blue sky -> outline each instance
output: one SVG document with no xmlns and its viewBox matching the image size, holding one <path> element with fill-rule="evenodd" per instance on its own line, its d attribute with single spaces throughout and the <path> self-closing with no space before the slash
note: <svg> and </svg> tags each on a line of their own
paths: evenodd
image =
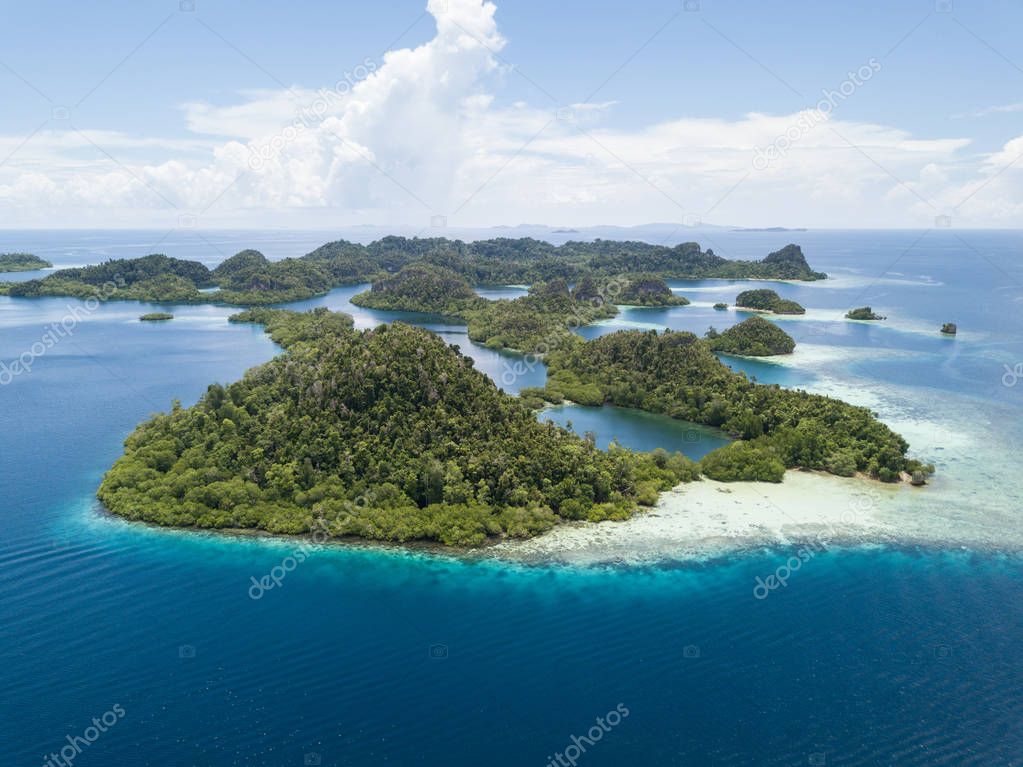
<svg viewBox="0 0 1023 767">
<path fill-rule="evenodd" d="M 0 225 L 160 226 L 183 216 L 207 226 L 255 225 L 411 224 L 441 216 L 461 225 L 639 223 L 659 220 L 789 226 L 928 226 L 941 214 L 964 226 L 1014 226 L 1019 221 L 1023 142 L 1023 56 L 1017 52 L 1023 9 L 1019 2 L 747 2 L 655 0 L 628 3 L 566 2 L 447 0 L 345 3 L 298 0 L 290 3 L 197 1 L 193 10 L 176 2 L 16 4 L 5 9 L 5 43 L 0 58 Z M 254 167 L 248 160 L 328 89 L 347 77 L 345 91 Z M 849 90 L 825 115 L 812 113 L 825 90 Z M 758 169 L 751 159 L 773 147 L 775 154 Z M 847 84 L 863 66 L 870 78 Z"/>
</svg>

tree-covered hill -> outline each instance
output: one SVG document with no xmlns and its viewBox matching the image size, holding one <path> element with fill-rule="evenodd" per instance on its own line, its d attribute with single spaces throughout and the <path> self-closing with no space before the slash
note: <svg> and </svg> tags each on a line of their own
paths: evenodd
<svg viewBox="0 0 1023 767">
<path fill-rule="evenodd" d="M 328 291 L 335 283 L 328 270 L 312 259 L 287 259 L 271 262 L 256 250 L 245 250 L 227 259 L 212 271 L 197 261 L 184 261 L 159 254 L 132 259 L 112 260 L 99 265 L 60 270 L 42 279 L 1 285 L 0 293 L 26 297 L 64 295 L 105 300 L 138 300 L 174 303 L 218 302 L 239 305 L 261 305 L 305 299 Z M 220 287 L 212 292 L 200 292 L 200 288 Z"/>
<path fill-rule="evenodd" d="M 588 270 L 616 273 L 652 272 L 666 279 L 709 278 L 742 279 L 785 279 L 808 280 L 824 279 L 826 274 L 814 271 L 808 264 L 798 245 L 791 245 L 767 256 L 761 261 L 732 261 L 716 255 L 710 248 L 704 252 L 696 242 L 682 243 L 674 247 L 637 242 L 624 242 L 608 240 L 597 240 L 593 242 L 570 242 L 560 247 L 563 253 L 583 261 Z"/>
<path fill-rule="evenodd" d="M 525 353 L 548 354 L 551 350 L 578 342 L 579 338 L 572 333 L 574 329 L 617 314 L 615 304 L 578 300 L 572 296 L 564 279 L 547 282 L 534 284 L 527 296 L 511 300 L 485 301 L 475 306 L 466 313 L 469 339 L 492 348 L 516 350 Z"/>
<path fill-rule="evenodd" d="M 798 246 L 789 246 L 758 261 L 729 261 L 701 248 L 697 243 L 684 243 L 674 247 L 619 241 L 568 242 L 560 246 L 528 238 L 516 239 L 500 238 L 469 243 L 443 238 L 386 237 L 367 245 L 343 241 L 330 242 L 299 258 L 270 261 L 256 251 L 241 251 L 210 272 L 204 265 L 156 255 L 119 260 L 80 269 L 67 269 L 28 283 L 1 283 L 0 294 L 23 296 L 62 295 L 85 296 L 96 294 L 94 286 L 118 277 L 125 283 L 104 298 L 218 302 L 242 305 L 257 305 L 299 300 L 327 292 L 331 288 L 372 280 L 397 272 L 413 263 L 426 263 L 453 271 L 472 284 L 530 284 L 560 279 L 576 282 L 591 274 L 607 275 L 630 274 L 648 276 L 662 280 L 675 278 L 780 279 L 817 280 L 827 276 L 811 269 Z M 198 288 L 215 285 L 222 290 L 199 294 Z"/>
<path fill-rule="evenodd" d="M 907 457 L 908 443 L 866 410 L 828 397 L 754 383 L 719 362 L 706 342 L 687 332 L 622 331 L 553 352 L 548 359 L 548 388 L 552 402 L 563 398 L 590 405 L 612 404 L 645 410 L 724 429 L 745 441 L 711 452 L 701 463 L 704 473 L 718 480 L 753 479 L 780 481 L 784 467 L 818 469 L 841 475 L 863 472 L 886 481 L 898 480 L 900 473 L 931 469 Z"/>
<path fill-rule="evenodd" d="M 852 309 L 847 312 L 845 316 L 848 319 L 866 321 L 877 321 L 887 319 L 883 316 L 875 313 L 870 306 L 865 306 Z"/>
<path fill-rule="evenodd" d="M 638 273 L 609 276 L 588 274 L 582 277 L 573 288 L 572 294 L 575 300 L 636 306 L 659 307 L 682 306 L 690 304 L 688 299 L 674 294 L 664 280 L 653 274 Z"/>
<path fill-rule="evenodd" d="M 140 425 L 125 443 L 125 453 L 106 474 L 97 494 L 109 510 L 124 517 L 163 525 L 254 529 L 277 533 L 319 533 L 394 541 L 427 540 L 474 546 L 492 536 L 533 536 L 566 519 L 624 519 L 640 504 L 653 504 L 659 491 L 694 476 L 694 465 L 680 454 L 636 454 L 618 448 L 607 452 L 553 424 L 541 424 L 519 399 L 503 393 L 464 356 L 428 331 L 397 323 L 362 332 L 349 329 L 350 319 L 324 310 L 308 314 L 259 309 L 237 316 L 236 321 L 261 321 L 288 352 L 226 387 L 214 384 L 193 408 L 174 408 Z"/>
<path fill-rule="evenodd" d="M 261 252 L 251 249 L 240 251 L 240 252 L 226 259 L 212 271 L 212 277 L 219 284 L 229 284 L 233 281 L 245 281 L 260 271 L 269 267 L 271 263 Z"/>
<path fill-rule="evenodd" d="M 463 278 L 451 270 L 423 262 L 402 268 L 396 275 L 385 277 L 373 283 L 371 290 L 358 294 L 351 299 L 353 304 L 376 309 L 444 314 L 465 320 L 470 339 L 491 348 L 516 350 L 525 353 L 545 353 L 558 346 L 578 340 L 571 334 L 573 329 L 600 319 L 614 316 L 618 311 L 612 303 L 578 299 L 571 293 L 565 280 L 559 279 L 534 284 L 528 295 L 517 299 L 492 301 L 480 298 Z"/>
<path fill-rule="evenodd" d="M 371 290 L 352 297 L 352 303 L 361 307 L 400 311 L 407 311 L 458 315 L 483 301 L 464 278 L 451 270 L 431 264 L 418 263 L 404 267 L 397 274 L 386 277 L 373 283 Z"/>
<path fill-rule="evenodd" d="M 0 272 L 13 272 L 32 271 L 52 267 L 52 263 L 31 254 L 21 253 L 4 253 L 0 255 Z"/>
<path fill-rule="evenodd" d="M 202 299 L 198 288 L 211 283 L 212 277 L 210 270 L 199 262 L 182 260 L 159 254 L 155 254 L 135 259 L 110 260 L 98 265 L 57 270 L 43 279 L 8 284 L 6 292 L 12 296 L 32 297 L 58 295 L 67 295 L 85 298 L 94 297 L 102 300 L 131 299 L 149 301 L 191 302 Z"/>
<path fill-rule="evenodd" d="M 806 309 L 796 302 L 788 299 L 781 298 L 776 291 L 769 289 L 755 289 L 741 292 L 736 298 L 735 307 L 767 311 L 778 314 L 805 314 Z"/>
<path fill-rule="evenodd" d="M 719 353 L 748 356 L 766 356 L 792 353 L 795 347 L 795 340 L 775 324 L 759 316 L 754 316 L 720 333 L 712 329 L 706 334 L 707 342 L 712 350 Z"/>
<path fill-rule="evenodd" d="M 335 283 L 327 267 L 311 260 L 290 258 L 277 261 L 269 261 L 259 251 L 247 250 L 239 253 L 224 262 L 213 271 L 213 277 L 220 289 L 210 297 L 220 302 L 238 305 L 262 305 L 300 300 L 324 293 L 331 289 Z"/>
<path fill-rule="evenodd" d="M 792 274 L 794 279 L 805 279 L 802 275 L 811 270 L 799 245 L 790 244 L 777 251 L 770 253 L 760 263 L 780 272 L 788 271 Z"/>
<path fill-rule="evenodd" d="M 99 265 L 57 270 L 45 280 L 71 280 L 97 286 L 107 283 L 129 286 L 168 275 L 179 277 L 197 285 L 203 285 L 211 283 L 211 271 L 200 262 L 183 260 L 160 254 L 156 254 L 135 259 L 111 260 Z"/>
</svg>

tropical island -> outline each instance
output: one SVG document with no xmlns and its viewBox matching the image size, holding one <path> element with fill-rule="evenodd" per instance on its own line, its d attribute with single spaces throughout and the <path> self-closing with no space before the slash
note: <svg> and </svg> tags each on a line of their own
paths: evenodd
<svg viewBox="0 0 1023 767">
<path fill-rule="evenodd" d="M 0 254 L 0 272 L 13 272 L 34 271 L 52 267 L 52 263 L 48 261 L 31 254 L 21 253 L 8 253 L 4 254 Z"/>
<path fill-rule="evenodd" d="M 759 316 L 754 316 L 720 333 L 713 328 L 709 329 L 705 337 L 712 351 L 725 354 L 744 356 L 768 356 L 792 353 L 796 344 L 793 338 L 775 324 Z"/>
<path fill-rule="evenodd" d="M 395 274 L 385 276 L 373 282 L 370 290 L 353 296 L 352 303 L 361 307 L 380 310 L 418 312 L 460 317 L 469 311 L 484 304 L 485 300 L 476 294 L 472 286 L 464 277 L 447 268 L 425 263 L 416 263 L 404 267 Z"/>
<path fill-rule="evenodd" d="M 463 277 L 448 269 L 421 263 L 407 266 L 396 274 L 374 282 L 370 290 L 356 295 L 350 300 L 357 306 L 384 310 L 421 312 L 446 315 L 466 322 L 469 338 L 490 348 L 542 354 L 572 338 L 572 328 L 617 315 L 615 305 L 597 297 L 590 298 L 584 279 L 573 294 L 563 278 L 534 284 L 527 295 L 516 299 L 492 301 L 480 297 Z M 577 289 L 584 288 L 585 295 Z"/>
<path fill-rule="evenodd" d="M 556 280 L 534 284 L 526 296 L 512 300 L 485 301 L 466 315 L 468 336 L 473 341 L 494 349 L 503 349 L 532 354 L 545 355 L 553 349 L 572 344 L 578 339 L 572 329 L 617 315 L 618 311 L 614 304 L 590 300 L 580 300 L 573 296 L 564 280 Z"/>
<path fill-rule="evenodd" d="M 319 296 L 334 288 L 378 280 L 416 263 L 447 269 L 471 284 L 532 284 L 557 280 L 577 283 L 588 275 L 635 275 L 632 298 L 642 305 L 662 305 L 641 303 L 663 299 L 674 305 L 659 285 L 645 280 L 709 278 L 733 279 L 818 280 L 827 276 L 811 269 L 798 245 L 790 245 L 757 261 L 730 261 L 692 242 L 670 247 L 644 243 L 601 240 L 554 245 L 530 238 L 501 238 L 468 243 L 444 238 L 386 237 L 367 245 L 343 241 L 330 242 L 299 258 L 272 261 L 256 250 L 241 251 L 211 270 L 201 263 L 155 254 L 133 259 L 111 260 L 99 265 L 59 270 L 41 279 L 17 283 L 0 283 L 0 295 L 28 297 L 51 296 L 97 297 L 103 300 L 140 300 L 179 303 L 220 303 L 245 306 L 281 303 Z"/>
<path fill-rule="evenodd" d="M 741 292 L 735 299 L 736 307 L 779 314 L 796 315 L 805 314 L 806 309 L 796 302 L 787 299 L 783 299 L 772 289 L 755 289 Z"/>
<path fill-rule="evenodd" d="M 488 300 L 477 295 L 468 280 L 452 270 L 426 263 L 416 263 L 404 267 L 396 274 L 384 277 L 374 282 L 369 290 L 354 296 L 350 301 L 357 306 L 381 310 L 418 312 L 445 315 L 466 322 L 470 339 L 491 348 L 543 354 L 570 338 L 573 328 L 615 316 L 618 304 L 643 307 L 668 307 L 689 305 L 689 300 L 673 293 L 664 280 L 649 274 L 607 276 L 586 274 L 570 289 L 567 282 L 560 278 L 534 284 L 527 295 L 516 299 Z"/>
<path fill-rule="evenodd" d="M 722 429 L 741 440 L 707 454 L 698 466 L 704 475 L 723 481 L 745 480 L 780 481 L 788 468 L 817 469 L 845 477 L 860 473 L 885 481 L 905 480 L 915 473 L 930 474 L 934 468 L 907 457 L 908 443 L 880 421 L 866 408 L 853 406 L 833 398 L 753 382 L 719 362 L 707 342 L 688 332 L 621 331 L 554 351 L 548 358 L 547 400 L 554 403 L 565 399 L 585 405 L 613 405 L 635 408 Z"/>
<path fill-rule="evenodd" d="M 103 300 L 137 300 L 158 303 L 187 303 L 205 300 L 198 288 L 212 285 L 210 271 L 202 263 L 171 258 L 165 255 L 156 254 L 135 259 L 111 260 L 99 265 L 64 269 L 56 271 L 42 279 L 0 284 L 0 293 L 18 297 L 65 296 Z"/>
<path fill-rule="evenodd" d="M 728 309 L 728 304 L 724 302 L 718 302 L 713 305 L 713 309 L 721 311 Z"/>
<path fill-rule="evenodd" d="M 871 321 L 884 320 L 887 318 L 873 312 L 871 306 L 865 306 L 848 311 L 845 316 L 847 319 L 854 320 Z"/>
<path fill-rule="evenodd" d="M 466 357 L 429 331 L 398 323 L 360 332 L 352 330 L 350 317 L 320 309 L 305 314 L 259 308 L 235 317 L 234 322 L 260 321 L 288 353 L 254 369 L 228 387 L 213 385 L 193 408 L 174 408 L 140 425 L 125 443 L 125 453 L 105 475 L 97 494 L 109 511 L 130 519 L 171 526 L 246 529 L 292 534 L 322 531 L 326 536 L 396 541 L 425 540 L 451 545 L 477 545 L 494 536 L 531 537 L 562 521 L 621 519 L 656 501 L 659 492 L 696 476 L 695 464 L 680 454 L 640 454 L 617 448 L 602 452 L 589 441 L 551 424 L 541 424 L 518 398 L 505 394 Z"/>
<path fill-rule="evenodd" d="M 355 332 L 350 316 L 321 309 L 305 313 L 259 307 L 233 316 L 232 322 L 258 322 L 287 353 L 247 372 L 242 380 L 224 387 L 214 383 L 193 408 L 179 406 L 140 425 L 125 443 L 125 453 L 106 474 L 97 493 L 108 510 L 125 518 L 169 526 L 230 529 L 396 541 L 422 540 L 471 547 L 499 537 L 533 537 L 565 521 L 623 519 L 656 501 L 660 492 L 703 475 L 718 480 L 781 481 L 787 469 L 799 467 L 847 476 L 862 473 L 888 482 L 934 470 L 906 457 L 907 443 L 866 410 L 826 397 L 754 383 L 719 362 L 707 342 L 690 333 L 622 331 L 587 342 L 579 338 L 551 352 L 548 385 L 521 398 L 505 394 L 463 354 L 430 332 L 400 323 Z M 567 399 L 586 405 L 619 404 L 723 429 L 739 440 L 706 455 L 699 463 L 664 450 L 639 454 L 614 445 L 602 452 L 591 440 L 535 418 L 531 406 Z"/>
<path fill-rule="evenodd" d="M 625 306 L 658 308 L 663 307 L 684 306 L 690 303 L 687 298 L 675 294 L 663 279 L 654 274 L 637 273 L 617 275 L 605 277 L 588 274 L 582 277 L 572 290 L 572 296 L 577 300 L 604 303 L 612 303 Z"/>
<path fill-rule="evenodd" d="M 140 316 L 138 320 L 147 322 L 160 321 L 166 321 L 174 319 L 174 314 L 163 312 L 154 312 L 152 313 L 148 313 Z"/>
</svg>

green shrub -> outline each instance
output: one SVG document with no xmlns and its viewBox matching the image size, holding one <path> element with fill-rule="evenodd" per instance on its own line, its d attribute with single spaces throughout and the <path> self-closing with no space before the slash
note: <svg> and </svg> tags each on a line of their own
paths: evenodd
<svg viewBox="0 0 1023 767">
<path fill-rule="evenodd" d="M 781 482 L 785 473 L 785 466 L 772 448 L 765 445 L 739 441 L 713 451 L 701 459 L 700 466 L 703 473 L 710 478 L 721 482 L 742 481 L 750 481 Z"/>
</svg>

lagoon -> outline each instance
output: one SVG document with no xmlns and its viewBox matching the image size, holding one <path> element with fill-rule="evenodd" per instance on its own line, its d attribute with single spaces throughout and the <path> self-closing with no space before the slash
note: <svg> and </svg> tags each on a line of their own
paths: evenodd
<svg viewBox="0 0 1023 767">
<path fill-rule="evenodd" d="M 694 460 L 698 460 L 708 453 L 729 443 L 731 439 L 719 430 L 634 409 L 610 406 L 586 407 L 571 403 L 546 408 L 538 415 L 543 420 L 567 427 L 579 435 L 592 434 L 598 447 L 605 450 L 612 441 L 629 449 L 646 452 L 659 448 L 674 452 L 680 452 Z"/>
</svg>

